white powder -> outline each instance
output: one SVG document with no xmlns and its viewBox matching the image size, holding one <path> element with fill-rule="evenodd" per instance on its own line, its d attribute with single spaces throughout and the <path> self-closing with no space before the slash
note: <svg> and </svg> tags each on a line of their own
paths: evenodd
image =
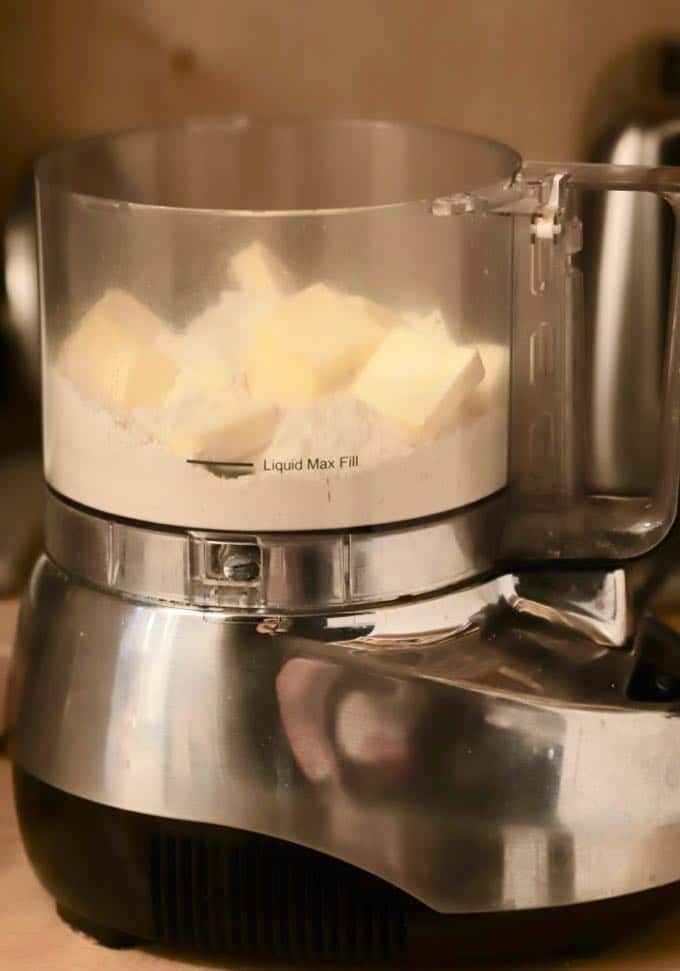
<svg viewBox="0 0 680 971">
<path fill-rule="evenodd" d="M 167 331 L 157 340 L 158 347 L 170 356 L 182 372 L 168 404 L 181 404 L 186 387 L 182 377 L 190 375 L 192 370 L 208 361 L 222 368 L 221 389 L 243 388 L 245 384 L 243 369 L 249 329 L 254 316 L 260 313 L 269 301 L 255 300 L 251 296 L 234 291 L 224 291 L 218 300 L 189 322 L 182 332 Z"/>
<path fill-rule="evenodd" d="M 135 422 L 124 424 L 83 398 L 70 381 L 54 370 L 46 383 L 45 463 L 47 479 L 57 491 L 87 506 L 121 516 L 162 524 L 234 531 L 315 530 L 387 523 L 438 513 L 478 500 L 502 488 L 506 483 L 507 415 L 499 408 L 453 430 L 451 434 L 417 449 L 384 458 L 375 465 L 364 464 L 349 473 L 297 474 L 261 471 L 235 479 L 220 478 L 203 467 L 186 463 L 150 438 L 149 432 Z"/>
<path fill-rule="evenodd" d="M 205 365 L 206 357 L 225 388 L 244 389 L 244 355 L 250 323 L 266 304 L 245 294 L 227 291 L 179 334 L 168 332 L 160 340 L 185 374 L 161 409 L 139 409 L 127 416 L 115 415 L 88 399 L 54 366 L 48 369 L 45 382 L 45 458 L 47 479 L 58 492 L 93 508 L 136 519 L 163 524 L 238 531 L 313 530 L 388 523 L 442 512 L 485 497 L 506 485 L 507 411 L 503 397 L 482 414 L 469 413 L 438 439 L 415 448 L 405 443 L 387 421 L 345 392 L 336 392 L 306 407 L 281 410 L 272 440 L 260 454 L 247 457 L 254 464 L 251 473 L 232 479 L 174 454 L 160 442 L 170 427 L 188 414 L 199 417 L 211 409 L 203 394 L 191 385 L 192 369 Z"/>
<path fill-rule="evenodd" d="M 305 408 L 291 409 L 283 413 L 273 440 L 262 454 L 272 461 L 289 461 L 293 458 L 360 455 L 362 467 L 373 466 L 393 457 L 410 454 L 412 449 L 402 441 L 396 432 L 364 404 L 345 393 L 336 393 L 320 400 Z M 336 470 L 341 473 L 346 470 L 343 465 Z"/>
<path fill-rule="evenodd" d="M 217 301 L 188 323 L 184 333 L 200 347 L 215 352 L 229 354 L 237 365 L 241 366 L 247 342 L 249 329 L 253 318 L 260 315 L 276 298 L 269 299 L 235 291 L 225 290 Z"/>
</svg>

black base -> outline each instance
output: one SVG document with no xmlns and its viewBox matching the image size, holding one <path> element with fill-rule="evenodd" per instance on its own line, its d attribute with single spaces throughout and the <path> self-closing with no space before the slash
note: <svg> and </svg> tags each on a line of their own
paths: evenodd
<svg viewBox="0 0 680 971">
<path fill-rule="evenodd" d="M 450 917 L 438 914 L 377 878 L 320 853 L 268 837 L 216 826 L 165 819 L 105 807 L 52 788 L 15 767 L 14 775 L 17 810 L 26 850 L 42 882 L 57 901 L 58 911 L 68 923 L 107 946 L 124 947 L 142 941 L 206 953 L 312 961 L 413 963 L 421 966 L 429 962 L 592 951 L 655 916 L 680 899 L 678 885 L 613 900 L 549 910 Z"/>
<path fill-rule="evenodd" d="M 74 930 L 83 934 L 97 943 L 110 949 L 130 949 L 141 943 L 139 939 L 130 935 L 105 927 L 95 924 L 83 917 L 70 911 L 58 902 L 56 908 L 59 917 Z"/>
</svg>

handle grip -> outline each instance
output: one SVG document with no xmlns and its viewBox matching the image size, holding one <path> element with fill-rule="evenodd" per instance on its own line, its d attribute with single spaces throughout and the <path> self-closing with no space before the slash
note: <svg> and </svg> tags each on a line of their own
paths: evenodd
<svg viewBox="0 0 680 971">
<path fill-rule="evenodd" d="M 680 168 L 538 162 L 530 161 L 517 174 L 513 185 L 523 199 L 513 210 L 515 221 L 511 447 L 511 504 L 504 546 L 506 556 L 524 558 L 590 559 L 616 561 L 644 554 L 662 541 L 671 526 L 676 513 L 680 472 L 680 289 L 677 278 L 680 273 Z M 646 496 L 594 495 L 585 488 L 586 447 L 585 416 L 590 369 L 585 334 L 581 271 L 573 262 L 581 244 L 579 219 L 575 215 L 574 189 L 650 191 L 665 199 L 674 211 L 675 227 L 660 427 L 661 448 L 653 489 Z"/>
</svg>

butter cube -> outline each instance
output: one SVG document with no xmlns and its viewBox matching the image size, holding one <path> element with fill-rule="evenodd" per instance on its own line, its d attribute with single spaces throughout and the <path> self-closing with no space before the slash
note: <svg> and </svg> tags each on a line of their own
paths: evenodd
<svg viewBox="0 0 680 971">
<path fill-rule="evenodd" d="M 173 389 L 173 398 L 188 395 L 210 394 L 231 388 L 238 379 L 234 367 L 234 362 L 226 356 L 217 352 L 212 355 L 204 355 L 200 350 L 189 346 L 185 348 L 186 354 L 184 366 L 181 367 Z"/>
<path fill-rule="evenodd" d="M 345 295 L 320 283 L 280 300 L 263 316 L 254 322 L 246 364 L 246 375 L 249 388 L 254 395 L 269 399 L 282 406 L 303 406 L 346 385 L 384 339 L 389 329 L 399 323 L 398 315 L 367 298 Z"/>
<path fill-rule="evenodd" d="M 466 415 L 475 418 L 492 410 L 500 408 L 504 409 L 508 407 L 510 354 L 508 347 L 502 344 L 490 343 L 479 343 L 477 347 L 484 369 L 484 375 L 483 379 L 466 401 L 464 406 Z"/>
<path fill-rule="evenodd" d="M 277 410 L 271 403 L 255 399 L 243 391 L 229 391 L 205 399 L 197 409 L 183 409 L 174 425 L 158 436 L 163 443 L 181 458 L 227 463 L 249 457 L 264 448 L 272 438 L 277 422 Z"/>
<path fill-rule="evenodd" d="M 431 341 L 442 343 L 448 347 L 452 339 L 447 327 L 445 320 L 440 310 L 435 310 L 425 315 L 420 315 L 408 314 L 407 319 L 417 332 Z"/>
<path fill-rule="evenodd" d="M 390 333 L 357 376 L 351 388 L 351 393 L 393 424 L 410 444 L 419 444 L 436 437 L 454 418 L 463 401 L 483 379 L 484 371 L 480 357 L 475 348 L 458 347 L 452 340 L 445 345 L 439 341 L 429 339 L 409 325 L 403 325 Z"/>
<path fill-rule="evenodd" d="M 269 249 L 256 240 L 233 256 L 229 265 L 229 275 L 232 282 L 241 290 L 254 292 L 264 295 L 281 295 L 291 289 L 292 281 L 290 272 L 279 258 L 274 255 Z"/>
<path fill-rule="evenodd" d="M 157 345 L 166 328 L 160 318 L 130 294 L 119 289 L 110 289 L 86 312 L 78 326 L 64 341 L 59 356 L 59 365 L 62 371 L 80 389 L 105 407 L 120 411 L 158 405 L 166 398 L 176 378 L 178 366 Z"/>
<path fill-rule="evenodd" d="M 239 384 L 238 361 L 233 353 L 229 354 L 223 347 L 189 327 L 185 332 L 169 335 L 159 343 L 163 351 L 167 353 L 174 362 L 178 370 L 170 397 L 172 402 L 176 402 L 186 397 L 209 395 L 233 388 Z"/>
</svg>

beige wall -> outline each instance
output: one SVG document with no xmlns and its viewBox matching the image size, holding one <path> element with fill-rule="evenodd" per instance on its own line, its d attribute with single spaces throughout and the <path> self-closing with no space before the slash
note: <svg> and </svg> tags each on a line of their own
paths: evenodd
<svg viewBox="0 0 680 971">
<path fill-rule="evenodd" d="M 30 154 L 52 139 L 115 127 L 133 126 L 190 114 L 240 110 L 340 113 L 402 117 L 457 126 L 494 135 L 536 158 L 582 155 L 592 118 L 591 103 L 609 66 L 643 38 L 680 32 L 680 0 L 289 0 L 0 0 L 0 119 L 6 136 L 0 178 L 0 210 Z"/>
</svg>

